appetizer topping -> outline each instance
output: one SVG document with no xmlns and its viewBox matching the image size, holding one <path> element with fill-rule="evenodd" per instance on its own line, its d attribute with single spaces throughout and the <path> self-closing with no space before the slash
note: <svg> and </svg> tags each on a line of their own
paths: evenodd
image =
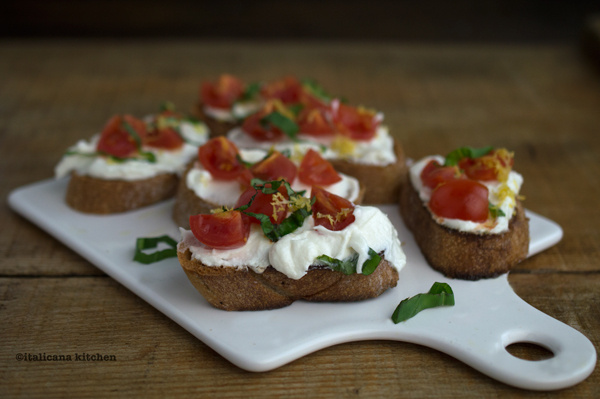
<svg viewBox="0 0 600 399">
<path fill-rule="evenodd" d="M 144 264 L 151 264 L 167 258 L 177 257 L 177 241 L 166 235 L 156 237 L 138 238 L 136 241 L 136 248 L 134 258 L 133 260 Z M 153 252 L 154 253 L 143 253 L 144 250 L 156 248 L 160 242 L 167 244 L 171 248 Z"/>
<path fill-rule="evenodd" d="M 328 113 L 326 109 L 322 108 L 311 108 L 307 107 L 301 111 L 298 117 L 298 121 L 299 131 L 305 134 L 316 137 L 333 135 L 336 131 L 328 118 Z"/>
<path fill-rule="evenodd" d="M 308 185 L 330 185 L 341 181 L 342 179 L 336 171 L 331 163 L 320 156 L 318 152 L 314 151 L 313 149 L 309 149 L 300 165 L 298 177 L 301 182 Z"/>
<path fill-rule="evenodd" d="M 351 202 L 341 197 L 331 193 L 317 186 L 313 186 L 311 192 L 311 197 L 315 200 L 313 207 L 315 226 L 323 226 L 329 230 L 336 231 L 342 230 L 356 220 L 353 214 L 354 206 Z"/>
<path fill-rule="evenodd" d="M 489 212 L 488 191 L 487 187 L 475 181 L 466 179 L 451 180 L 439 185 L 432 193 L 429 203 L 429 207 L 432 212 L 438 216 L 451 219 L 457 219 L 483 223 L 487 221 Z"/>
<path fill-rule="evenodd" d="M 239 151 L 235 145 L 224 137 L 220 136 L 210 140 L 204 145 L 199 148 L 198 152 L 199 160 L 203 166 L 215 179 L 228 180 L 234 180 L 244 172 L 244 166 L 239 160 Z"/>
<path fill-rule="evenodd" d="M 446 283 L 435 282 L 427 293 L 418 294 L 412 297 L 402 300 L 395 310 L 392 316 L 392 321 L 396 324 L 411 318 L 423 310 L 436 307 L 445 306 L 455 306 L 454 294 L 450 286 Z"/>
<path fill-rule="evenodd" d="M 496 180 L 505 183 L 514 163 L 514 154 L 503 148 L 493 150 L 493 147 L 486 147 L 478 149 L 469 147 L 462 147 L 450 153 L 446 158 L 445 166 L 456 165 L 465 172 L 468 177 L 474 180 L 485 181 L 489 181 Z"/>
<path fill-rule="evenodd" d="M 379 116 L 373 111 L 360 107 L 355 107 L 343 104 L 337 99 L 332 102 L 332 116 L 333 122 L 338 132 L 349 137 L 354 140 L 369 140 L 373 139 L 379 126 L 381 121 Z"/>
<path fill-rule="evenodd" d="M 307 78 L 303 78 L 302 81 L 302 87 L 304 91 L 304 95 L 303 102 L 306 106 L 315 107 L 324 107 L 330 102 L 332 98 L 315 80 Z"/>
<path fill-rule="evenodd" d="M 231 108 L 232 104 L 244 94 L 244 83 L 232 75 L 226 74 L 222 74 L 216 82 L 204 82 L 201 87 L 200 96 L 203 103 L 214 108 L 227 109 Z"/>
<path fill-rule="evenodd" d="M 190 216 L 189 220 L 192 233 L 200 242 L 209 247 L 216 249 L 231 249 L 238 248 L 246 244 L 250 231 L 250 223 L 248 218 L 244 218 L 242 214 L 239 210 L 233 210 L 231 211 L 223 212 L 212 214 L 203 214 Z"/>
<path fill-rule="evenodd" d="M 425 167 L 421 173 L 421 179 L 424 185 L 434 190 L 439 185 L 455 179 L 464 178 L 457 166 L 441 166 L 437 160 L 431 160 Z"/>
<path fill-rule="evenodd" d="M 339 271 L 347 275 L 353 274 L 357 273 L 357 266 L 359 257 L 358 253 L 354 253 L 351 257 L 344 260 L 333 258 L 326 255 L 322 255 L 316 258 L 318 264 L 323 264 L 329 267 L 335 271 Z M 364 262 L 362 266 L 362 275 L 369 275 L 373 273 L 381 261 L 381 258 L 373 249 L 369 248 L 369 259 Z"/>
<path fill-rule="evenodd" d="M 356 152 L 356 142 L 343 135 L 336 135 L 334 139 L 331 144 L 331 149 L 336 152 L 342 157 L 354 155 Z"/>
<path fill-rule="evenodd" d="M 277 99 L 286 104 L 295 104 L 301 102 L 302 92 L 302 87 L 299 81 L 294 77 L 289 76 L 283 79 L 264 85 L 261 90 L 261 95 L 266 99 Z"/>
<path fill-rule="evenodd" d="M 247 204 L 251 204 L 244 212 L 267 215 L 271 223 L 281 222 L 287 215 L 288 210 L 287 205 L 289 197 L 285 186 L 281 185 L 275 193 L 266 194 L 252 187 L 249 188 L 241 194 L 236 203 L 235 209 Z M 247 216 L 250 220 L 250 223 L 260 224 L 262 222 L 255 217 Z"/>
<path fill-rule="evenodd" d="M 111 155 L 120 158 L 126 158 L 135 154 L 138 150 L 141 144 L 141 139 L 147 135 L 146 126 L 144 122 L 130 115 L 115 115 L 108 121 L 103 130 L 97 145 L 97 151 Z"/>
<path fill-rule="evenodd" d="M 262 180 L 267 181 L 284 179 L 291 184 L 294 182 L 297 172 L 297 167 L 291 160 L 278 151 L 273 151 L 267 158 L 261 161 L 250 168 L 251 173 L 256 177 Z"/>
</svg>

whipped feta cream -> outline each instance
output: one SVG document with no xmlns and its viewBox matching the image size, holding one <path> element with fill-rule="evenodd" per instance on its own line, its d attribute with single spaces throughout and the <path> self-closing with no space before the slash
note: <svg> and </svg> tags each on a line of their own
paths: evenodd
<svg viewBox="0 0 600 399">
<path fill-rule="evenodd" d="M 299 133 L 295 142 L 286 136 L 276 142 L 256 140 L 247 134 L 239 127 L 232 129 L 226 137 L 240 148 L 257 148 L 268 149 L 273 147 L 279 151 L 288 150 L 292 151 L 292 158 L 300 158 L 310 149 L 317 151 L 326 159 L 345 159 L 355 163 L 379 166 L 385 166 L 396 162 L 396 156 L 394 152 L 394 140 L 390 135 L 386 126 L 379 126 L 373 139 L 368 141 L 356 140 L 351 140 L 342 136 L 317 137 Z"/>
<path fill-rule="evenodd" d="M 181 148 L 174 150 L 168 150 L 149 147 L 143 147 L 142 151 L 154 153 L 157 162 L 150 162 L 145 159 L 130 159 L 124 162 L 118 162 L 108 157 L 95 155 L 98 141 L 101 135 L 94 135 L 89 141 L 81 140 L 67 150 L 75 154 L 64 155 L 55 168 L 55 175 L 57 179 L 70 175 L 72 171 L 82 175 L 108 180 L 120 180 L 133 181 L 151 178 L 160 174 L 173 173 L 180 175 L 184 172 L 186 165 L 197 156 L 198 149 L 197 145 L 203 145 L 208 139 L 208 130 L 205 125 L 188 122 L 182 122 L 179 129 L 186 142 Z M 195 144 L 189 144 L 188 141 Z"/>
<path fill-rule="evenodd" d="M 189 248 L 193 258 L 208 266 L 220 266 L 240 268 L 248 267 L 258 273 L 262 273 L 269 265 L 290 278 L 297 280 L 305 275 L 311 265 L 318 264 L 317 257 L 323 255 L 339 259 L 346 259 L 358 253 L 357 273 L 361 273 L 363 264 L 369 257 L 369 247 L 378 253 L 382 253 L 386 260 L 399 272 L 405 265 L 406 261 L 396 230 L 385 214 L 375 207 L 356 206 L 354 211 L 355 221 L 341 231 L 331 231 L 321 226 L 315 226 L 313 216 L 307 218 L 302 226 L 295 231 L 283 237 L 277 243 L 272 243 L 262 232 L 258 225 L 253 225 L 247 244 L 242 247 L 231 250 L 219 250 L 206 247 L 197 240 L 191 231 L 180 229 L 181 239 L 178 250 L 182 252 Z"/>
<path fill-rule="evenodd" d="M 186 185 L 191 190 L 200 198 L 214 204 L 230 207 L 234 206 L 242 192 L 240 185 L 236 180 L 228 181 L 214 179 L 210 173 L 204 169 L 200 162 L 196 161 L 193 166 L 186 175 Z M 345 198 L 353 202 L 359 197 L 360 187 L 358 180 L 342 173 L 338 173 L 342 179 L 340 182 L 323 187 L 328 191 Z M 254 150 L 240 150 L 240 155 L 243 160 L 247 162 L 255 163 L 263 159 L 267 153 L 267 151 L 256 149 Z M 301 191 L 306 190 L 308 195 L 310 194 L 311 186 L 303 184 L 297 177 L 291 187 L 296 191 Z"/>
<path fill-rule="evenodd" d="M 204 113 L 212 118 L 222 122 L 229 122 L 234 123 L 258 111 L 262 106 L 262 102 L 258 101 L 254 102 L 237 102 L 233 104 L 232 108 L 228 109 L 215 108 L 207 105 L 203 105 Z"/>
<path fill-rule="evenodd" d="M 510 171 L 508 178 L 506 182 L 493 181 L 478 181 L 488 188 L 489 194 L 488 198 L 490 203 L 500 208 L 506 216 L 498 216 L 493 222 L 487 221 L 483 223 L 439 217 L 431 212 L 432 216 L 439 224 L 459 231 L 480 234 L 499 234 L 509 230 L 509 223 L 516 210 L 516 198 L 523 183 L 523 176 L 514 171 Z M 410 181 L 424 204 L 428 203 L 432 193 L 432 189 L 423 185 L 421 178 L 422 171 L 431 160 L 435 160 L 443 165 L 445 161 L 444 157 L 437 155 L 426 157 L 417 162 L 410 167 Z"/>
</svg>

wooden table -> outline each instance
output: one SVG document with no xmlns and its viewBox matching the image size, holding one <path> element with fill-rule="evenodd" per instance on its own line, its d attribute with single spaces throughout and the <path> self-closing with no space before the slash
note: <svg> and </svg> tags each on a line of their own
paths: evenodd
<svg viewBox="0 0 600 399">
<path fill-rule="evenodd" d="M 444 153 L 459 146 L 503 146 L 516 151 L 516 169 L 525 176 L 526 207 L 561 224 L 565 236 L 558 245 L 521 263 L 508 277 L 517 294 L 538 309 L 582 332 L 600 348 L 600 81 L 598 73 L 581 59 L 576 48 L 561 46 L 444 46 L 367 44 L 183 42 L 10 42 L 0 43 L 0 189 L 3 197 L 19 186 L 52 177 L 53 168 L 67 146 L 98 131 L 110 115 L 124 112 L 142 116 L 156 110 L 159 103 L 167 99 L 188 110 L 196 99 L 200 81 L 227 71 L 250 81 L 292 74 L 317 78 L 329 91 L 383 111 L 393 134 L 400 139 L 408 156 L 415 158 L 434 153 Z M 513 388 L 485 376 L 449 356 L 422 346 L 399 342 L 373 341 L 350 343 L 324 349 L 271 372 L 251 374 L 232 365 L 185 330 L 33 224 L 11 211 L 4 200 L 0 214 L 0 396 L 23 397 L 176 396 L 265 397 L 411 397 L 434 396 L 479 397 L 600 397 L 600 369 L 577 386 L 554 393 L 535 393 Z M 16 353 L 83 353 L 115 354 L 116 362 L 18 362 Z"/>
</svg>

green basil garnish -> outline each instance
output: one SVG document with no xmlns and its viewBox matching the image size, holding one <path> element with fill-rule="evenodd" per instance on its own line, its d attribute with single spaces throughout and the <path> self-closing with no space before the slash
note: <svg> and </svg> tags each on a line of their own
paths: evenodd
<svg viewBox="0 0 600 399">
<path fill-rule="evenodd" d="M 155 155 L 151 152 L 146 152 L 141 150 L 142 145 L 142 141 L 140 137 L 133 127 L 127 122 L 123 121 L 123 126 L 130 136 L 135 140 L 137 149 L 141 157 L 151 163 L 155 163 L 156 159 Z"/>
<path fill-rule="evenodd" d="M 308 78 L 304 78 L 301 80 L 303 88 L 311 94 L 318 98 L 327 102 L 331 101 L 331 96 L 313 79 Z"/>
<path fill-rule="evenodd" d="M 395 310 L 392 316 L 392 321 L 396 324 L 411 318 L 423 310 L 441 306 L 454 306 L 455 302 L 453 292 L 450 286 L 446 283 L 435 282 L 427 293 L 418 294 L 412 297 L 402 300 Z"/>
<path fill-rule="evenodd" d="M 357 273 L 357 264 L 359 256 L 357 252 L 353 256 L 347 259 L 343 260 L 332 258 L 326 255 L 321 255 L 315 259 L 331 268 L 335 271 L 339 271 L 347 275 Z M 373 249 L 369 248 L 369 254 L 370 258 L 363 263 L 362 272 L 363 275 L 369 275 L 373 273 L 381 261 L 381 258 Z"/>
<path fill-rule="evenodd" d="M 168 258 L 177 257 L 177 241 L 166 235 L 156 237 L 138 238 L 136 242 L 136 251 L 133 260 L 144 264 L 150 264 Z M 156 248 L 159 242 L 165 243 L 172 247 L 172 248 L 154 252 L 149 254 L 142 252 L 142 250 Z"/>
<path fill-rule="evenodd" d="M 454 166 L 458 164 L 461 159 L 466 158 L 472 158 L 470 159 L 478 158 L 485 155 L 495 148 L 492 146 L 489 146 L 481 148 L 462 147 L 455 150 L 448 154 L 445 161 L 444 166 Z"/>
<path fill-rule="evenodd" d="M 282 130 L 286 135 L 292 139 L 295 139 L 297 134 L 299 130 L 299 126 L 293 121 L 279 112 L 275 111 L 265 116 L 260 120 L 261 124 L 265 124 L 270 123 L 275 126 Z"/>
<path fill-rule="evenodd" d="M 253 82 L 255 83 L 248 84 L 246 88 L 239 99 L 235 102 L 244 102 L 249 101 L 253 99 L 257 96 L 259 92 L 261 87 L 261 83 L 257 82 Z"/>
<path fill-rule="evenodd" d="M 290 105 L 286 108 L 289 110 L 296 116 L 298 116 L 300 112 L 304 109 L 304 105 L 300 103 L 296 104 Z"/>
<path fill-rule="evenodd" d="M 491 216 L 492 218 L 503 217 L 507 215 L 496 205 L 493 205 L 490 201 L 488 207 Z"/>
</svg>

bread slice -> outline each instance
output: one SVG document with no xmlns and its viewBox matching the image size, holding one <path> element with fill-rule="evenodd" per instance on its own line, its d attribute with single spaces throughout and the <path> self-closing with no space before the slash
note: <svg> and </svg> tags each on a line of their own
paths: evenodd
<svg viewBox="0 0 600 399">
<path fill-rule="evenodd" d="M 172 217 L 177 226 L 182 227 L 186 229 L 190 229 L 189 222 L 190 215 L 207 214 L 213 209 L 219 208 L 223 204 L 216 204 L 199 197 L 195 193 L 195 192 L 187 187 L 186 178 L 188 172 L 193 165 L 193 162 L 186 171 L 177 188 L 175 204 L 174 204 Z M 365 195 L 365 186 L 361 184 L 358 197 L 354 202 L 357 206 L 361 204 Z"/>
<path fill-rule="evenodd" d="M 81 212 L 96 214 L 108 214 L 124 212 L 153 204 L 174 196 L 179 178 L 176 174 L 161 174 L 151 178 L 133 181 L 117 180 L 107 180 L 83 175 L 73 172 L 66 192 L 66 202 L 72 208 Z"/>
<path fill-rule="evenodd" d="M 407 176 L 407 170 L 405 157 L 401 145 L 396 139 L 394 142 L 394 151 L 397 159 L 395 163 L 385 166 L 368 165 L 357 163 L 342 159 L 329 159 L 335 170 L 356 178 L 366 189 L 366 193 L 363 200 L 363 204 L 386 204 L 397 203 L 400 193 L 400 189 L 406 180 Z"/>
<path fill-rule="evenodd" d="M 219 136 L 225 136 L 231 130 L 239 125 L 239 123 L 222 121 L 216 119 L 206 114 L 202 103 L 198 103 L 194 105 L 192 111 L 192 115 L 202 121 L 208 126 L 211 138 Z"/>
<path fill-rule="evenodd" d="M 398 272 L 383 257 L 375 271 L 370 275 L 355 274 L 347 275 L 322 266 L 311 266 L 307 274 L 299 280 L 290 279 L 270 266 L 261 274 L 248 269 L 238 269 L 231 267 L 209 267 L 192 258 L 188 247 L 183 251 L 178 251 L 179 262 L 190 281 L 209 303 L 219 309 L 231 311 L 276 309 L 287 306 L 299 299 L 318 302 L 358 301 L 379 296 L 386 290 L 397 286 Z"/>
<path fill-rule="evenodd" d="M 418 245 L 430 265 L 448 277 L 470 280 L 475 280 L 494 277 L 507 272 L 527 256 L 529 245 L 529 227 L 521 201 L 517 200 L 516 213 L 509 222 L 509 231 L 501 234 L 493 234 L 481 235 L 457 231 L 438 224 L 432 217 L 430 212 L 423 203 L 412 184 L 409 182 L 403 187 L 400 199 L 400 211 L 407 227 L 411 230 Z"/>
</svg>

